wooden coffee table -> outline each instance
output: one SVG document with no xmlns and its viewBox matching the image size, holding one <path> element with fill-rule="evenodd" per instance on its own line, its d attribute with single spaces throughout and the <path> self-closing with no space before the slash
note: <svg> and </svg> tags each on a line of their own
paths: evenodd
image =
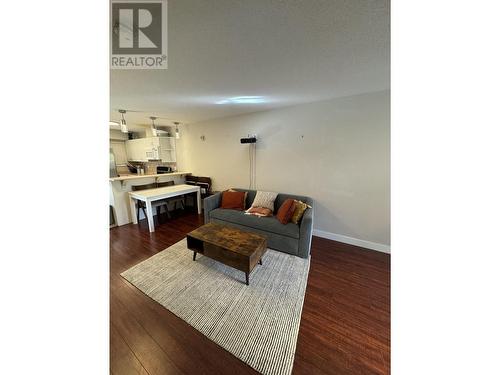
<svg viewBox="0 0 500 375">
<path fill-rule="evenodd" d="M 187 234 L 187 248 L 193 251 L 193 261 L 196 261 L 196 254 L 199 253 L 218 261 L 226 265 L 244 272 L 246 277 L 246 285 L 249 285 L 249 275 L 255 267 L 257 263 L 262 264 L 262 257 L 267 250 L 267 241 L 265 237 L 257 234 L 214 223 L 208 223 Z"/>
</svg>

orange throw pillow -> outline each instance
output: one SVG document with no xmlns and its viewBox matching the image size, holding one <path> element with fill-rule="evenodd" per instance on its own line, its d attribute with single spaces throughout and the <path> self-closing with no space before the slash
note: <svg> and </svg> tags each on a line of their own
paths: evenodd
<svg viewBox="0 0 500 375">
<path fill-rule="evenodd" d="M 283 202 L 277 213 L 277 218 L 282 224 L 286 224 L 290 221 L 293 214 L 295 210 L 296 205 L 294 199 L 288 199 Z"/>
<path fill-rule="evenodd" d="M 246 213 L 247 214 L 256 216 L 261 217 L 271 217 L 272 215 L 272 210 L 268 209 L 270 208 L 260 207 L 252 207 L 245 211 Z"/>
<path fill-rule="evenodd" d="M 222 194 L 222 200 L 220 208 L 229 209 L 240 210 L 244 210 L 245 206 L 245 202 L 246 192 L 224 191 Z"/>
</svg>

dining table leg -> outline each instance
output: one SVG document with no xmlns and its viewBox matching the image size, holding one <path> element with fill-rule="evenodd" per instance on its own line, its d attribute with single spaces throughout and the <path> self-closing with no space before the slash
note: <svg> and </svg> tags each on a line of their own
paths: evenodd
<svg viewBox="0 0 500 375">
<path fill-rule="evenodd" d="M 153 214 L 151 201 L 150 200 L 146 200 L 146 206 L 147 218 L 150 232 L 154 232 L 155 231 L 154 226 L 154 219 Z"/>
<path fill-rule="evenodd" d="M 133 198 L 129 196 L 129 200 L 131 215 L 133 224 L 138 224 L 137 218 L 136 205 L 136 200 Z"/>
<path fill-rule="evenodd" d="M 197 207 L 198 213 L 200 216 L 201 212 L 201 189 L 198 189 L 197 194 Z"/>
</svg>

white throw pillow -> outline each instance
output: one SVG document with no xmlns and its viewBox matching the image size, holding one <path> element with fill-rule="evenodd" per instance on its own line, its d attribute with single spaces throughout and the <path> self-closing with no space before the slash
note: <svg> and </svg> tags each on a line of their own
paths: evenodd
<svg viewBox="0 0 500 375">
<path fill-rule="evenodd" d="M 252 207 L 263 207 L 268 208 L 272 211 L 274 211 L 274 202 L 278 194 L 279 193 L 271 192 L 257 191 L 255 198 L 251 206 Z"/>
</svg>

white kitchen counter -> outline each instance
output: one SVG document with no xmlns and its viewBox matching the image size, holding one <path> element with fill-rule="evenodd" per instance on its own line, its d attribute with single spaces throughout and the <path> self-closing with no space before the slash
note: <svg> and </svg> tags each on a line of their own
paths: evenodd
<svg viewBox="0 0 500 375">
<path fill-rule="evenodd" d="M 192 173 L 190 172 L 184 172 L 180 171 L 180 172 L 165 173 L 159 174 L 146 174 L 142 175 L 134 174 L 123 175 L 118 177 L 113 177 L 109 179 L 111 182 L 118 181 L 125 181 L 144 178 L 158 177 L 181 176 L 189 175 Z"/>
</svg>

